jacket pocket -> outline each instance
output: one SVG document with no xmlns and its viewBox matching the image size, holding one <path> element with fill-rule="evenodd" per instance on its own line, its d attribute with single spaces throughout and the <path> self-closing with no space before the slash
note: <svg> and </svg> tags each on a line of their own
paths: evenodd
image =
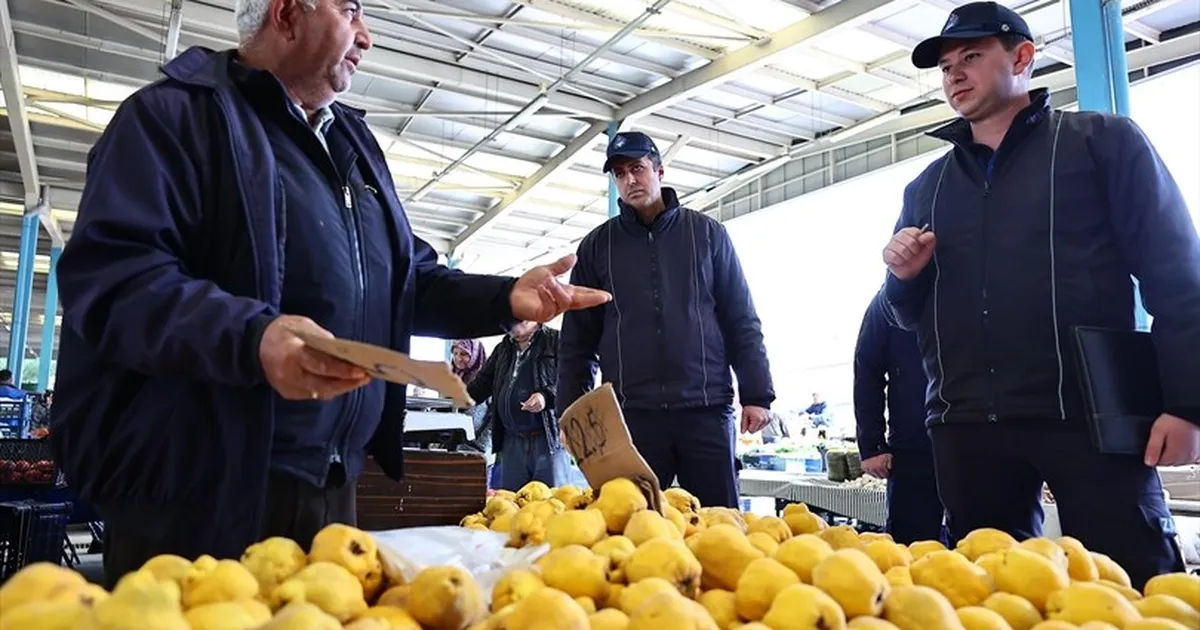
<svg viewBox="0 0 1200 630">
<path fill-rule="evenodd" d="M 180 381 L 165 383 L 148 380 L 121 415 L 107 444 L 105 471 L 110 473 L 103 496 L 135 502 L 176 503 L 188 496 L 199 486 L 206 475 L 222 464 L 222 454 L 211 448 L 214 439 L 220 440 L 220 431 L 206 420 L 208 405 L 192 396 L 188 383 Z"/>
</svg>

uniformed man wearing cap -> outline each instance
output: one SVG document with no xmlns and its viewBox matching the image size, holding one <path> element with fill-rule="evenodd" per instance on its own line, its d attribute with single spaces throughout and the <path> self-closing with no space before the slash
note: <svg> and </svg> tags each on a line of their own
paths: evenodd
<svg viewBox="0 0 1200 630">
<path fill-rule="evenodd" d="M 590 233 L 580 244 L 572 282 L 615 291 L 612 305 L 565 316 L 560 344 L 557 401 L 559 415 L 594 384 L 597 367 L 614 387 L 635 444 L 665 488 L 675 480 L 705 505 L 735 507 L 738 499 L 734 445 L 739 423 L 735 420 L 732 369 L 737 376 L 743 432 L 758 432 L 767 424 L 774 393 L 760 323 L 731 240 L 720 222 L 681 206 L 674 190 L 661 184 L 665 169 L 654 141 L 640 132 L 617 133 L 608 146 L 604 171 L 613 177 L 620 195 L 620 213 Z"/>
<path fill-rule="evenodd" d="M 1200 461 L 1200 239 L 1179 189 L 1149 141 L 1130 119 L 1091 112 L 1054 111 L 1047 90 L 1030 90 L 1035 48 L 1028 25 L 1015 12 L 993 2 L 976 2 L 956 8 L 939 35 L 920 44 L 911 55 L 916 67 L 941 69 L 945 96 L 960 118 L 930 133 L 953 147 L 906 188 L 898 230 L 882 254 L 890 271 L 884 291 L 900 325 L 917 331 L 930 384 L 927 403 L 939 488 L 956 539 L 979 527 L 995 527 L 1024 539 L 1042 534 L 1042 485 L 1045 480 L 1055 495 L 1063 532 L 1124 565 L 1138 587 L 1154 574 L 1183 569 L 1156 466 L 1187 464 Z M 1134 276 L 1138 279 L 1152 324 L 1165 404 L 1142 455 L 1103 454 L 1090 440 L 1071 338 L 1074 326 L 1134 329 Z"/>
</svg>

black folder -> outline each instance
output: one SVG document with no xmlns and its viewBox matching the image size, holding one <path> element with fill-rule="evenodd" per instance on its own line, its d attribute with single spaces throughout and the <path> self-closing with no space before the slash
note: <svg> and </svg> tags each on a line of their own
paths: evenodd
<svg viewBox="0 0 1200 630">
<path fill-rule="evenodd" d="M 1146 448 L 1152 424 L 1165 411 L 1156 351 L 1150 332 L 1086 327 L 1074 327 L 1072 332 L 1090 434 L 1094 445 L 1101 453 L 1142 456 Z"/>
</svg>

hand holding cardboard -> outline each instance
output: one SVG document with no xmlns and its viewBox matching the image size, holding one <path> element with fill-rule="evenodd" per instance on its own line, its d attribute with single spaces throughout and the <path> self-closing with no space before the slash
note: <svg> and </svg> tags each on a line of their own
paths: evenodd
<svg viewBox="0 0 1200 630">
<path fill-rule="evenodd" d="M 662 512 L 660 487 L 656 476 L 634 446 L 612 386 L 607 383 L 581 397 L 565 411 L 560 421 L 567 447 L 592 488 L 598 489 L 606 482 L 619 477 L 628 478 L 638 485 L 654 510 Z"/>
<path fill-rule="evenodd" d="M 318 337 L 298 331 L 293 331 L 311 348 L 363 368 L 373 377 L 399 384 L 413 384 L 424 388 L 433 389 L 455 401 L 461 407 L 466 408 L 474 405 L 461 379 L 451 371 L 448 364 L 441 362 L 417 361 L 404 354 L 390 349 L 354 341 Z"/>
</svg>

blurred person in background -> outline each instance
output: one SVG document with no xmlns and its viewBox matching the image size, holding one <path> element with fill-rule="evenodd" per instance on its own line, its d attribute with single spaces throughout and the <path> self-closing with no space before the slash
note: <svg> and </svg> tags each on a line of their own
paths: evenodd
<svg viewBox="0 0 1200 630">
<path fill-rule="evenodd" d="M 1153 575 L 1184 569 L 1157 467 L 1200 462 L 1200 237 L 1178 186 L 1143 131 L 1129 118 L 1094 112 L 1055 111 L 1047 89 L 1030 90 L 1037 48 L 1027 22 L 1013 10 L 994 2 L 975 2 L 955 8 L 938 34 L 915 47 L 911 59 L 918 68 L 940 68 L 945 98 L 960 118 L 928 133 L 953 145 L 906 188 L 895 233 L 881 256 L 888 269 L 884 294 L 900 325 L 917 332 L 930 385 L 926 400 L 940 493 L 955 539 L 984 526 L 1003 530 L 1020 540 L 1043 535 L 1043 481 L 1053 491 L 1063 532 L 1122 565 L 1138 589 Z M 1136 331 L 1134 278 L 1150 315 L 1164 407 L 1137 453 L 1101 452 L 1091 438 L 1072 332 L 1079 326 Z"/>
<path fill-rule="evenodd" d="M 771 411 L 769 417 L 770 419 L 767 425 L 762 428 L 761 435 L 763 444 L 772 444 L 790 437 L 790 432 L 788 427 L 786 418 L 777 412 Z"/>
<path fill-rule="evenodd" d="M 44 393 L 35 396 L 33 403 L 31 433 L 31 437 L 38 438 L 44 437 L 49 433 L 50 416 L 53 403 L 54 391 L 48 388 Z"/>
<path fill-rule="evenodd" d="M 827 404 L 823 399 L 820 393 L 814 392 L 812 395 L 812 404 L 802 412 L 808 416 L 813 427 L 828 427 L 830 423 L 827 413 Z"/>
<path fill-rule="evenodd" d="M 492 426 L 488 414 L 488 405 L 486 401 L 477 403 L 464 412 L 472 417 L 475 437 L 462 446 L 460 450 L 481 453 L 486 459 L 489 488 L 494 486 L 493 480 L 495 457 L 492 447 Z M 482 369 L 487 359 L 487 354 L 481 341 L 477 340 L 455 340 L 451 346 L 451 370 L 469 387 Z"/>
<path fill-rule="evenodd" d="M 12 371 L 7 369 L 0 369 L 0 398 L 13 399 L 24 399 L 26 392 L 14 384 Z"/>
<path fill-rule="evenodd" d="M 886 529 L 898 543 L 907 544 L 921 540 L 940 540 L 945 544 L 944 511 L 938 492 L 932 447 L 926 428 L 925 396 L 928 383 L 915 334 L 897 327 L 891 312 L 880 293 L 872 299 L 863 318 L 854 353 L 854 407 L 857 429 L 857 440 L 863 471 L 886 481 L 887 516 Z"/>
<path fill-rule="evenodd" d="M 561 431 L 555 409 L 557 383 L 559 331 L 535 322 L 527 321 L 514 326 L 497 346 L 468 388 L 470 396 L 478 402 L 489 401 L 487 422 L 492 428 L 493 450 L 497 456 L 498 479 L 495 487 L 515 491 L 531 481 L 540 481 L 551 487 L 569 484 L 571 476 L 571 458 L 561 440 Z"/>
<path fill-rule="evenodd" d="M 634 443 L 665 489 L 677 481 L 707 506 L 737 507 L 739 493 L 734 467 L 737 432 L 756 433 L 767 425 L 775 394 L 759 318 L 731 238 L 722 224 L 704 214 L 683 207 L 675 190 L 662 184 L 665 173 L 662 157 L 652 139 L 640 132 L 617 133 L 608 145 L 603 172 L 611 175 L 619 193 L 620 213 L 589 233 L 578 247 L 579 262 L 571 276 L 573 284 L 604 289 L 615 297 L 609 305 L 565 315 L 559 375 L 559 414 L 594 386 L 597 369 L 613 386 Z M 734 371 L 742 410 L 740 421 L 734 416 Z"/>
</svg>

